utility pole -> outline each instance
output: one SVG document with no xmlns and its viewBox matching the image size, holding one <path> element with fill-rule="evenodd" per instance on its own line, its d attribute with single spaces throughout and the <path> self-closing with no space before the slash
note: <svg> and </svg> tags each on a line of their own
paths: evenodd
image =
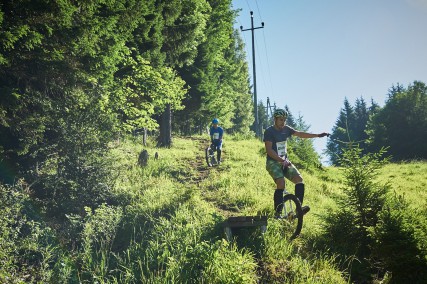
<svg viewBox="0 0 427 284">
<path fill-rule="evenodd" d="M 256 79 L 256 75 L 255 54 L 254 33 L 255 28 L 256 29 L 264 28 L 264 22 L 261 23 L 262 27 L 254 27 L 253 20 L 253 11 L 250 11 L 251 19 L 251 28 L 249 29 L 243 29 L 243 26 L 240 26 L 241 31 L 246 31 L 251 30 L 252 36 L 252 49 L 253 69 L 253 73 L 254 93 L 254 109 L 255 123 L 254 127 L 256 135 L 256 136 L 260 137 L 261 134 L 259 130 L 258 110 L 257 109 L 257 96 Z"/>
<path fill-rule="evenodd" d="M 273 107 L 270 103 L 270 100 L 268 96 L 267 99 L 267 106 L 264 108 L 266 108 L 267 118 L 273 118 L 273 114 L 276 109 L 276 103 L 274 103 Z M 269 110 L 270 112 L 270 117 L 269 114 Z M 274 119 L 273 120 L 274 122 Z"/>
</svg>

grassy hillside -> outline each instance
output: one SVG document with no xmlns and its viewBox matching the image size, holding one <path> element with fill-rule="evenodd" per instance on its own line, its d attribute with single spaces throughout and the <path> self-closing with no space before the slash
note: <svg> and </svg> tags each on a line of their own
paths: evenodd
<svg viewBox="0 0 427 284">
<path fill-rule="evenodd" d="M 406 162 L 395 163 L 386 165 L 381 171 L 381 174 L 379 180 L 385 183 L 389 182 L 392 190 L 397 194 L 402 195 L 410 202 L 412 206 L 419 209 L 426 208 L 427 202 L 427 163 L 419 161 L 410 161 Z"/>
<path fill-rule="evenodd" d="M 229 216 L 254 215 L 272 215 L 272 199 L 274 184 L 265 169 L 265 157 L 263 153 L 263 144 L 257 140 L 241 141 L 226 140 L 224 144 L 223 157 L 224 163 L 218 167 L 208 168 L 204 161 L 203 150 L 208 142 L 200 137 L 176 138 L 172 149 L 148 149 L 152 157 L 157 150 L 160 160 L 150 160 L 150 164 L 144 170 L 126 171 L 125 177 L 133 171 L 132 178 L 121 182 L 123 188 L 131 188 L 132 195 L 141 197 L 141 187 L 145 188 L 143 197 L 139 202 L 152 206 L 158 203 L 158 209 L 163 211 L 167 207 L 177 207 L 168 209 L 173 214 L 186 208 L 181 217 L 186 225 L 202 231 L 205 236 L 196 243 L 189 244 L 195 250 L 205 242 L 209 243 L 209 253 L 220 254 L 213 265 L 215 270 L 220 269 L 221 273 L 214 273 L 205 279 L 206 283 L 254 283 L 258 281 L 269 283 L 287 280 L 302 283 L 336 283 L 345 282 L 342 272 L 336 270 L 332 255 L 320 257 L 307 246 L 306 239 L 315 236 L 319 227 L 318 216 L 328 204 L 333 204 L 330 193 L 337 190 L 333 188 L 336 178 L 332 175 L 328 183 L 307 175 L 306 182 L 309 189 L 307 196 L 307 203 L 311 203 L 313 208 L 311 217 L 307 218 L 301 239 L 292 243 L 282 237 L 279 223 L 271 220 L 266 234 L 263 239 L 258 229 L 248 229 L 235 232 L 237 237 L 233 244 L 225 244 L 222 222 Z M 122 168 L 134 168 L 135 159 L 125 159 Z M 215 243 L 227 246 L 218 252 Z M 181 203 L 171 202 L 171 197 L 181 199 Z M 240 282 L 238 277 L 244 277 L 244 282 Z M 128 149 L 128 153 L 140 151 Z M 163 171 L 163 178 L 157 175 Z M 223 278 L 214 280 L 223 274 Z M 176 251 L 174 255 L 183 253 Z M 175 235 L 171 230 L 168 234 Z M 232 254 L 239 254 L 237 258 Z M 165 201 L 161 196 L 166 197 Z"/>
<path fill-rule="evenodd" d="M 270 218 L 267 231 L 263 236 L 258 228 L 239 229 L 234 232 L 235 239 L 230 243 L 225 240 L 222 224 L 230 216 L 253 215 L 272 215 L 274 183 L 265 169 L 265 157 L 263 153 L 263 144 L 257 140 L 234 141 L 232 137 L 224 141 L 223 162 L 219 167 L 208 168 L 204 161 L 204 148 L 208 143 L 204 137 L 174 138 L 174 146 L 169 149 L 145 147 L 150 155 L 147 167 L 137 165 L 138 155 L 144 148 L 138 143 L 127 140 L 118 142 L 111 146 L 111 154 L 104 158 L 109 161 L 115 184 L 105 189 L 110 192 L 110 201 L 97 208 L 88 208 L 81 214 L 67 216 L 68 224 L 53 224 L 54 220 L 38 222 L 38 229 L 27 235 L 3 234 L 0 249 L 0 262 L 4 268 L 0 273 L 0 282 L 13 278 L 15 283 L 37 282 L 42 283 L 318 283 L 348 283 L 350 258 L 325 246 L 324 216 L 337 208 L 336 197 L 343 195 L 343 178 L 339 169 L 330 167 L 311 174 L 301 169 L 306 185 L 306 202 L 312 209 L 305 218 L 301 236 L 292 242 L 283 237 L 280 222 Z M 420 162 L 390 164 L 381 169 L 380 182 L 390 182 L 392 190 L 391 194 L 404 194 L 416 213 L 426 206 L 425 180 L 426 163 Z M 2 199 L 2 204 L 20 210 L 27 208 L 30 197 L 23 188 L 15 185 L 15 190 L 24 196 L 17 203 Z M 1 213 L 0 226 L 6 229 L 14 224 L 9 217 L 14 213 L 10 210 Z M 418 235 L 425 236 L 425 228 L 420 227 Z M 18 246 L 25 249 L 22 253 L 16 252 Z M 27 261 L 29 255 L 38 261 Z M 22 259 L 20 263 L 10 258 Z M 157 151 L 159 159 L 153 159 Z M 1 187 L 5 193 L 11 190 Z M 293 184 L 288 189 L 293 192 Z"/>
</svg>

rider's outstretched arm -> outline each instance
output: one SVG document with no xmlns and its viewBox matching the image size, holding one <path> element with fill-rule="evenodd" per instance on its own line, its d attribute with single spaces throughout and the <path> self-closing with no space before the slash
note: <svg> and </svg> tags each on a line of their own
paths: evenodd
<svg viewBox="0 0 427 284">
<path fill-rule="evenodd" d="M 308 132 L 295 131 L 293 134 L 293 136 L 296 136 L 300 138 L 313 138 L 320 137 L 329 136 L 329 133 L 324 132 L 319 134 L 307 133 Z"/>
</svg>

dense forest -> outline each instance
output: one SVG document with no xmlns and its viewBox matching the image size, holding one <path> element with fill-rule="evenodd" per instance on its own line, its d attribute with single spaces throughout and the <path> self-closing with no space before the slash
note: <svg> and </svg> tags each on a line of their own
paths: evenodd
<svg viewBox="0 0 427 284">
<path fill-rule="evenodd" d="M 233 27 L 236 12 L 231 9 L 231 1 L 210 1 L 200 0 L 178 1 L 154 1 L 88 1 L 76 3 L 69 1 L 12 1 L 2 4 L 0 18 L 1 29 L 0 54 L 0 88 L 1 92 L 0 111 L 0 150 L 11 176 L 24 173 L 35 173 L 34 165 L 43 166 L 50 157 L 57 156 L 58 167 L 65 167 L 69 163 L 83 163 L 83 161 L 71 161 L 78 152 L 80 156 L 88 152 L 102 151 L 107 142 L 121 135 L 140 129 L 149 130 L 160 130 L 159 145 L 171 146 L 171 124 L 179 133 L 188 134 L 199 132 L 206 127 L 213 116 L 221 117 L 221 124 L 230 131 L 246 133 L 253 121 L 251 110 L 251 97 L 247 66 L 242 42 Z"/>
<path fill-rule="evenodd" d="M 62 173 L 69 163 L 85 163 L 72 157 L 79 155 L 100 155 L 108 142 L 120 136 L 137 131 L 150 131 L 157 136 L 159 146 L 170 146 L 172 133 L 188 135 L 203 132 L 213 117 L 220 117 L 222 126 L 230 133 L 249 134 L 253 121 L 251 89 L 243 42 L 233 26 L 237 13 L 231 6 L 231 1 L 89 1 L 76 4 L 68 1 L 13 1 L 2 4 L 0 18 L 1 27 L 0 54 L 0 150 L 3 168 L 2 179 L 10 183 L 18 175 L 34 180 L 37 171 L 54 156 Z M 406 88 L 399 84 L 391 87 L 384 108 L 372 101 L 369 108 L 363 98 L 357 99 L 354 107 L 345 99 L 343 108 L 332 131 L 327 147 L 331 162 L 335 165 L 347 143 L 357 143 L 367 152 L 377 151 L 383 147 L 389 147 L 389 153 L 396 159 L 425 159 L 427 155 L 423 142 L 427 138 L 426 122 L 427 88 L 424 82 L 416 81 Z M 271 121 L 261 101 L 258 107 L 261 126 L 265 129 Z M 300 116 L 300 128 L 308 130 Z M 296 126 L 291 118 L 289 124 Z"/>
<path fill-rule="evenodd" d="M 32 283 L 43 283 L 43 279 L 50 279 L 51 283 L 94 283 L 100 279 L 121 279 L 126 273 L 118 269 L 95 280 L 89 275 L 98 269 L 91 261 L 100 256 L 90 250 L 93 236 L 115 235 L 106 228 L 117 228 L 119 223 L 128 234 L 128 238 L 115 248 L 115 268 L 127 257 L 122 252 L 132 254 L 132 239 L 144 240 L 144 232 L 131 227 L 137 222 L 150 225 L 135 203 L 140 193 L 132 195 L 116 186 L 121 177 L 112 156 L 116 146 L 136 138 L 141 145 L 140 132 L 149 133 L 149 144 L 157 149 L 171 149 L 174 137 L 189 137 L 204 133 L 213 117 L 220 117 L 221 124 L 230 137 L 252 139 L 254 118 L 250 79 L 243 42 L 234 24 L 238 12 L 231 5 L 232 0 L 97 0 L 81 1 L 15 0 L 0 2 L 0 204 L 5 211 L 0 217 L 0 265 L 6 269 L 0 272 L 0 281 L 20 275 L 23 284 L 26 274 L 33 274 Z M 381 107 L 372 100 L 369 107 L 364 98 L 357 99 L 354 106 L 346 99 L 328 140 L 327 149 L 332 164 L 340 166 L 349 145 L 360 147 L 362 154 L 385 152 L 395 161 L 427 158 L 427 85 L 420 81 L 415 81 L 408 86 L 391 86 L 385 105 Z M 290 143 L 294 163 L 304 170 L 313 171 L 323 168 L 310 140 L 293 139 Z M 179 181 L 179 171 L 163 164 L 149 174 L 143 171 L 143 187 L 149 187 L 151 174 L 158 178 L 163 170 Z M 310 131 L 302 116 L 295 117 L 286 105 L 289 112 L 288 124 L 303 131 Z M 272 120 L 261 101 L 258 108 L 261 127 L 266 128 Z M 96 218 L 108 220 L 103 232 Z M 153 211 L 153 216 L 169 216 L 170 212 Z M 142 276 L 149 269 L 148 264 L 139 272 Z M 164 266 L 156 267 L 161 278 Z M 59 275 L 64 276 L 62 282 L 54 282 Z M 136 272 L 138 264 L 132 263 Z"/>
<path fill-rule="evenodd" d="M 380 108 L 378 104 L 372 101 L 370 107 L 362 97 L 356 100 L 355 105 L 351 106 L 350 102 L 345 98 L 344 105 L 334 126 L 329 140 L 327 146 L 328 153 L 333 164 L 339 164 L 338 161 L 341 156 L 344 149 L 351 145 L 356 145 L 360 146 L 365 154 L 371 152 L 378 152 L 383 148 L 387 148 L 387 153 L 396 161 L 419 159 L 420 160 L 427 158 L 427 149 L 425 145 L 427 138 L 427 85 L 419 81 L 415 81 L 407 87 L 398 84 L 389 89 L 388 96 L 384 107 Z"/>
</svg>

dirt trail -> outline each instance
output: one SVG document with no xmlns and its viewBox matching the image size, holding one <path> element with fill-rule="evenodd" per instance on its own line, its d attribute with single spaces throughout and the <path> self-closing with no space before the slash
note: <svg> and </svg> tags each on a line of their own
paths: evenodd
<svg viewBox="0 0 427 284">
<path fill-rule="evenodd" d="M 196 155 L 195 159 L 190 161 L 189 165 L 194 169 L 196 170 L 197 175 L 191 179 L 190 183 L 194 183 L 198 184 L 209 176 L 209 168 L 206 163 L 205 158 L 205 149 L 208 145 L 209 141 L 210 140 L 196 137 L 186 137 L 186 139 L 189 139 L 197 142 L 197 146 L 198 150 L 196 151 Z"/>
<path fill-rule="evenodd" d="M 196 184 L 202 191 L 206 189 L 200 188 L 200 183 L 204 180 L 209 178 L 210 170 L 223 171 L 228 169 L 223 165 L 214 168 L 208 167 L 205 158 L 205 150 L 209 143 L 210 140 L 196 137 L 186 137 L 186 139 L 190 139 L 197 142 L 198 150 L 195 159 L 189 162 L 189 166 L 196 170 L 196 176 L 192 177 L 190 183 Z M 236 208 L 231 208 L 224 204 L 220 204 L 215 200 L 209 200 L 206 195 L 202 193 L 202 195 L 205 200 L 212 203 L 216 208 L 219 213 L 227 219 L 230 217 L 234 217 L 240 215 Z M 261 279 L 271 274 L 272 273 L 268 265 L 263 262 L 261 258 L 255 258 L 258 263 L 257 273 Z"/>
<path fill-rule="evenodd" d="M 199 186 L 202 181 L 208 178 L 211 170 L 220 171 L 227 170 L 227 167 L 222 165 L 218 167 L 208 167 L 205 158 L 205 149 L 209 144 L 209 140 L 197 137 L 186 137 L 186 139 L 190 139 L 197 142 L 198 151 L 194 160 L 190 161 L 189 166 L 196 170 L 196 176 L 193 176 L 190 182 Z M 225 205 L 219 204 L 213 200 L 205 199 L 208 201 L 213 203 L 221 214 L 226 217 L 235 216 L 236 212 L 235 208 L 229 208 Z M 204 196 L 204 194 L 201 195 Z"/>
</svg>

